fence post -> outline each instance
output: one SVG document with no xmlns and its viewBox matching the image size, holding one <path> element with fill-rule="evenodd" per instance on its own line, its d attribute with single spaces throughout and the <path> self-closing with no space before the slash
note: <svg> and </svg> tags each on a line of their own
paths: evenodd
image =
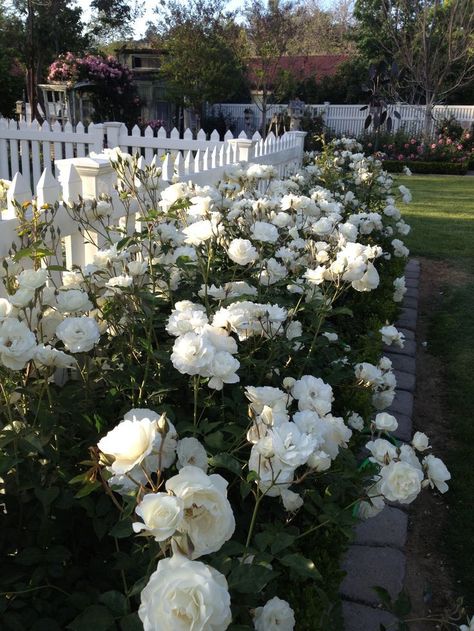
<svg viewBox="0 0 474 631">
<path fill-rule="evenodd" d="M 296 139 L 296 143 L 299 149 L 298 166 L 302 165 L 304 153 L 304 143 L 307 132 L 301 131 L 292 131 L 290 132 L 286 132 L 286 135 L 292 137 Z"/>
<path fill-rule="evenodd" d="M 107 140 L 107 147 L 111 148 L 120 147 L 120 131 L 123 123 L 119 122 L 106 122 L 102 125 L 105 128 L 105 132 Z"/>
<path fill-rule="evenodd" d="M 91 123 L 88 128 L 88 133 L 91 137 L 92 141 L 89 145 L 89 151 L 93 150 L 95 152 L 99 154 L 103 152 L 104 147 L 105 131 L 103 123 L 97 124 Z"/>
<path fill-rule="evenodd" d="M 106 194 L 110 195 L 113 191 L 117 180 L 116 173 L 108 159 L 95 157 L 93 158 L 88 157 L 74 159 L 74 166 L 81 180 L 82 188 L 82 196 L 85 198 L 96 198 L 101 194 Z"/>
<path fill-rule="evenodd" d="M 251 139 L 238 138 L 229 140 L 226 142 L 234 149 L 237 160 L 241 162 L 249 162 L 253 159 L 254 155 L 254 147 L 257 142 Z"/>
<path fill-rule="evenodd" d="M 328 126 L 329 122 L 330 114 L 330 107 L 331 105 L 329 101 L 325 101 L 324 104 L 324 109 L 322 113 L 323 122 L 325 126 Z"/>
<path fill-rule="evenodd" d="M 17 172 L 14 177 L 10 186 L 7 192 L 7 209 L 3 214 L 3 219 L 8 219 L 16 217 L 16 212 L 14 202 L 21 204 L 32 201 L 33 197 L 28 181 L 21 173 Z"/>
</svg>

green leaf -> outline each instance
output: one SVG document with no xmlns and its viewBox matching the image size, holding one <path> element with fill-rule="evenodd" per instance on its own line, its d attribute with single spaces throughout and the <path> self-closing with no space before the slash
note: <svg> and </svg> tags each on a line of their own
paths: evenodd
<svg viewBox="0 0 474 631">
<path fill-rule="evenodd" d="M 279 573 L 261 565 L 240 564 L 231 571 L 228 578 L 229 588 L 241 593 L 256 593 L 264 589 L 268 582 L 279 575 Z"/>
<path fill-rule="evenodd" d="M 321 575 L 314 564 L 313 561 L 299 554 L 295 553 L 293 554 L 289 554 L 280 559 L 281 564 L 294 570 L 298 574 L 305 577 L 316 579 L 322 579 Z"/>
<path fill-rule="evenodd" d="M 387 609 L 391 611 L 392 609 L 392 600 L 390 595 L 386 589 L 380 586 L 373 586 L 372 588 L 377 594 L 378 595 L 381 602 Z"/>
<path fill-rule="evenodd" d="M 271 553 L 275 555 L 286 548 L 292 545 L 297 537 L 295 537 L 286 533 L 281 533 L 273 537 L 273 541 L 271 545 Z"/>
<path fill-rule="evenodd" d="M 131 536 L 133 534 L 132 525 L 132 521 L 129 517 L 127 519 L 120 521 L 110 530 L 109 534 L 114 537 L 119 539 Z"/>
<path fill-rule="evenodd" d="M 115 590 L 111 590 L 100 595 L 99 599 L 98 599 L 100 603 L 106 605 L 111 612 L 117 617 L 121 617 L 129 612 L 127 600 L 124 594 Z"/>
<path fill-rule="evenodd" d="M 227 453 L 219 453 L 210 458 L 209 463 L 211 467 L 222 468 L 227 469 L 236 475 L 240 477 L 242 472 L 242 466 L 240 462 L 234 457 Z"/>
<path fill-rule="evenodd" d="M 89 482 L 75 494 L 74 498 L 79 499 L 85 497 L 92 493 L 94 491 L 101 487 L 101 486 L 100 482 L 96 481 L 94 482 Z"/>
<path fill-rule="evenodd" d="M 42 504 L 44 509 L 46 509 L 58 497 L 60 492 L 58 487 L 52 487 L 44 489 L 40 488 L 36 488 L 34 492 L 37 498 Z"/>
<path fill-rule="evenodd" d="M 137 613 L 133 613 L 123 618 L 120 622 L 120 631 L 143 631 L 143 625 L 140 620 Z"/>
<path fill-rule="evenodd" d="M 205 442 L 210 448 L 215 449 L 221 449 L 225 447 L 223 434 L 220 430 L 212 433 L 205 436 Z"/>
<path fill-rule="evenodd" d="M 91 628 L 99 629 L 102 631 L 106 631 L 114 627 L 114 618 L 110 612 L 105 606 L 97 605 L 92 605 L 88 607 L 67 626 L 67 629 L 71 629 L 73 631 L 91 631 Z"/>
<path fill-rule="evenodd" d="M 254 537 L 256 546 L 262 551 L 270 547 L 275 536 L 273 532 L 268 531 L 264 531 L 259 533 Z"/>
<path fill-rule="evenodd" d="M 397 616 L 401 618 L 406 616 L 410 614 L 412 607 L 411 601 L 408 594 L 402 591 L 395 602 L 393 607 L 393 611 Z"/>
</svg>

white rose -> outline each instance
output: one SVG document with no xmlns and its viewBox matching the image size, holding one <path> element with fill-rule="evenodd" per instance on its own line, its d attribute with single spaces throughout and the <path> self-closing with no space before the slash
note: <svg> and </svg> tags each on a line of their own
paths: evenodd
<svg viewBox="0 0 474 631">
<path fill-rule="evenodd" d="M 143 531 L 153 536 L 157 542 L 164 541 L 173 535 L 179 528 L 184 515 L 183 510 L 183 502 L 180 498 L 169 495 L 165 493 L 148 493 L 143 499 L 137 507 L 135 512 L 144 522 L 134 522 L 132 526 L 135 533 Z"/>
<path fill-rule="evenodd" d="M 129 274 L 133 277 L 137 276 L 141 276 L 145 274 L 148 268 L 148 263 L 145 261 L 141 261 L 135 260 L 127 262 L 127 269 Z"/>
<path fill-rule="evenodd" d="M 417 496 L 421 489 L 421 483 L 423 479 L 423 472 L 406 462 L 399 461 L 397 462 L 392 462 L 381 469 L 380 491 L 387 500 L 406 504 L 412 502 Z"/>
<path fill-rule="evenodd" d="M 414 435 L 412 440 L 412 444 L 414 448 L 418 451 L 423 452 L 429 448 L 429 439 L 427 435 L 421 432 L 417 431 Z"/>
<path fill-rule="evenodd" d="M 366 271 L 360 280 L 354 280 L 351 284 L 353 288 L 357 291 L 361 292 L 370 291 L 375 289 L 379 286 L 380 279 L 379 275 L 374 265 L 370 262 L 368 262 Z"/>
<path fill-rule="evenodd" d="M 257 443 L 252 448 L 248 465 L 249 471 L 254 471 L 259 475 L 258 486 L 267 496 L 275 497 L 281 494 L 282 490 L 287 489 L 293 480 L 294 476 L 294 468 L 284 463 L 276 457 L 268 458 L 264 458 L 259 451 Z"/>
<path fill-rule="evenodd" d="M 71 313 L 88 311 L 93 308 L 93 304 L 89 299 L 87 292 L 77 289 L 72 289 L 65 291 L 60 291 L 57 297 L 57 308 L 62 313 Z"/>
<path fill-rule="evenodd" d="M 264 242 L 275 243 L 278 239 L 278 230 L 275 226 L 270 223 L 260 221 L 256 221 L 251 227 L 252 236 L 255 240 Z"/>
<path fill-rule="evenodd" d="M 12 370 L 20 370 L 24 368 L 27 362 L 33 358 L 36 347 L 36 339 L 34 333 L 29 329 L 25 323 L 19 321 L 14 318 L 6 318 L 0 325 L 0 362 L 6 367 Z"/>
<path fill-rule="evenodd" d="M 323 451 L 316 451 L 308 457 L 307 465 L 312 469 L 314 469 L 318 472 L 322 472 L 328 470 L 331 466 L 332 460 L 330 455 Z"/>
<path fill-rule="evenodd" d="M 377 462 L 381 464 L 386 464 L 390 462 L 397 457 L 397 448 L 388 441 L 384 439 L 379 438 L 374 441 L 369 441 L 366 445 L 366 449 L 373 455 L 369 458 L 373 462 Z"/>
<path fill-rule="evenodd" d="M 394 416 L 385 412 L 381 412 L 376 415 L 374 423 L 376 428 L 380 431 L 391 432 L 395 431 L 398 427 L 398 422 Z"/>
<path fill-rule="evenodd" d="M 81 317 L 69 317 L 62 321 L 56 328 L 56 336 L 65 343 L 66 348 L 72 352 L 86 352 L 92 349 L 98 342 L 100 338 L 100 333 L 98 323 L 92 318 L 83 316 Z"/>
<path fill-rule="evenodd" d="M 222 476 L 215 474 L 208 476 L 200 468 L 193 466 L 184 466 L 177 475 L 169 479 L 166 484 L 166 489 L 182 499 L 184 507 L 184 519 L 181 525 L 181 531 L 187 533 L 194 547 L 192 554 L 192 559 L 219 550 L 222 546 L 232 535 L 235 529 L 235 522 L 233 512 L 227 497 L 227 482 Z"/>
<path fill-rule="evenodd" d="M 294 512 L 298 510 L 304 503 L 302 498 L 299 494 L 292 491 L 288 489 L 282 489 L 281 496 L 285 510 L 288 512 Z"/>
<path fill-rule="evenodd" d="M 436 487 L 441 493 L 445 493 L 449 488 L 445 481 L 451 479 L 451 475 L 442 460 L 432 455 L 429 455 L 424 458 L 422 462 L 426 470 L 428 482 L 432 488 Z"/>
<path fill-rule="evenodd" d="M 197 246 L 212 238 L 213 234 L 213 226 L 210 220 L 202 220 L 194 223 L 190 225 L 183 229 L 183 232 L 186 236 L 185 243 Z"/>
<path fill-rule="evenodd" d="M 141 593 L 141 602 L 138 613 L 145 631 L 225 631 L 231 623 L 232 617 L 227 582 L 224 576 L 213 568 L 198 561 L 191 561 L 178 553 L 171 558 L 159 560 L 157 569 L 151 576 L 148 583 Z"/>
<path fill-rule="evenodd" d="M 296 623 L 294 613 L 287 601 L 281 599 L 276 596 L 268 601 L 262 609 L 262 607 L 256 608 L 255 613 L 254 626 L 256 631 L 293 631 Z"/>
<path fill-rule="evenodd" d="M 177 443 L 177 467 L 179 471 L 182 467 L 190 465 L 197 466 L 205 472 L 207 472 L 208 467 L 208 459 L 206 451 L 202 444 L 197 439 L 192 437 L 184 438 Z"/>
<path fill-rule="evenodd" d="M 9 296 L 9 300 L 13 306 L 19 309 L 23 308 L 30 304 L 34 299 L 35 294 L 35 290 L 27 287 L 23 287 L 18 289 L 14 294 Z"/>
<path fill-rule="evenodd" d="M 286 421 L 274 427 L 270 430 L 274 454 L 285 464 L 291 467 L 295 468 L 306 463 L 307 459 L 314 450 L 316 446 L 316 439 L 310 435 L 302 432 L 294 422 Z"/>
<path fill-rule="evenodd" d="M 239 239 L 232 240 L 227 250 L 227 254 L 231 260 L 239 265 L 246 265 L 255 262 L 258 257 L 258 253 L 256 249 L 248 239 Z"/>
<path fill-rule="evenodd" d="M 77 365 L 76 359 L 71 356 L 48 345 L 41 344 L 35 349 L 34 360 L 44 366 L 63 368 L 71 368 Z"/>
<path fill-rule="evenodd" d="M 43 286 L 46 282 L 48 278 L 48 271 L 42 268 L 37 270 L 28 269 L 21 272 L 18 277 L 18 283 L 21 289 L 28 289 L 33 291 Z"/>
<path fill-rule="evenodd" d="M 0 323 L 11 314 L 13 306 L 8 300 L 4 298 L 0 298 Z"/>
<path fill-rule="evenodd" d="M 128 472 L 135 466 L 143 461 L 152 451 L 154 442 L 157 432 L 157 426 L 156 419 L 143 418 L 139 420 L 123 420 L 118 425 L 99 441 L 98 446 L 101 452 L 106 455 L 114 457 L 114 461 L 111 465 L 112 472 L 116 474 L 123 474 Z"/>
<path fill-rule="evenodd" d="M 402 332 L 398 331 L 396 327 L 392 325 L 382 327 L 379 332 L 381 333 L 383 343 L 389 345 L 393 344 L 401 348 L 405 347 L 404 346 L 404 335 Z"/>
<path fill-rule="evenodd" d="M 362 416 L 355 412 L 352 412 L 350 416 L 349 416 L 347 420 L 347 424 L 353 429 L 357 430 L 358 431 L 362 431 L 364 428 L 364 421 L 362 417 Z"/>
<path fill-rule="evenodd" d="M 298 409 L 301 411 L 308 410 L 312 410 L 323 416 L 331 411 L 332 401 L 334 400 L 332 388 L 321 379 L 309 375 L 305 375 L 295 382 L 291 392 L 294 398 L 298 400 Z"/>
</svg>

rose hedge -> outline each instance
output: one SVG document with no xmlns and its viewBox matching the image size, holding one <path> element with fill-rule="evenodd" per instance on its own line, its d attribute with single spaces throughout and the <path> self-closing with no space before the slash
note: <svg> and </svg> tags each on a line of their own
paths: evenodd
<svg viewBox="0 0 474 631">
<path fill-rule="evenodd" d="M 389 359 L 381 356 L 382 342 L 403 345 L 403 335 L 392 326 L 405 290 L 403 272 L 408 251 L 399 237 L 409 232 L 395 203 L 398 195 L 407 204 L 411 196 L 405 186 L 393 191 L 393 180 L 375 159 L 365 157 L 354 140 L 334 141 L 293 176 L 278 181 L 271 166 L 232 166 L 218 187 L 196 187 L 179 182 L 163 187 L 156 167 L 142 167 L 138 159 L 114 150 L 109 156 L 118 176 L 118 194 L 128 213 L 117 225 L 112 222 L 114 199 L 82 200 L 69 208 L 86 240 L 97 232 L 103 246 L 85 267 L 64 270 L 59 236 L 54 229 L 54 208 L 29 216 L 26 206 L 18 207 L 22 244 L 1 267 L 8 298 L 0 300 L 0 361 L 3 422 L 0 438 L 4 511 L 1 615 L 7 629 L 146 629 L 241 630 L 342 629 L 337 589 L 342 575 L 338 563 L 357 519 L 377 514 L 387 500 L 408 503 L 428 484 L 444 493 L 449 474 L 440 459 L 427 454 L 429 438 L 417 432 L 411 445 L 400 445 L 392 434 L 398 421 L 383 411 L 392 402 L 396 384 Z M 364 444 L 371 455 L 360 464 L 356 457 Z"/>
</svg>

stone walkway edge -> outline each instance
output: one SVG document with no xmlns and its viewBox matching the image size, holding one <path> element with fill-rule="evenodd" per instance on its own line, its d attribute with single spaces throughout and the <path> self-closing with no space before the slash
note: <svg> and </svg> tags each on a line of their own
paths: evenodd
<svg viewBox="0 0 474 631">
<path fill-rule="evenodd" d="M 392 598 L 396 598 L 403 587 L 405 575 L 406 563 L 404 548 L 407 536 L 408 518 L 406 507 L 394 504 L 387 507 L 376 516 L 357 525 L 355 531 L 355 540 L 348 550 L 343 560 L 342 569 L 347 573 L 341 584 L 340 591 L 343 601 L 344 631 L 379 631 L 381 623 L 396 629 L 396 618 L 380 608 L 380 602 L 373 586 L 379 586 L 385 588 Z M 410 441 L 412 436 L 412 423 L 413 405 L 416 377 L 416 347 L 415 336 L 417 317 L 420 261 L 410 260 L 405 269 L 406 286 L 408 290 L 404 297 L 400 318 L 394 325 L 405 334 L 405 344 L 403 349 L 384 347 L 384 354 L 391 359 L 397 382 L 396 396 L 392 404 L 386 411 L 397 417 L 399 425 L 395 435 L 400 441 Z"/>
</svg>

